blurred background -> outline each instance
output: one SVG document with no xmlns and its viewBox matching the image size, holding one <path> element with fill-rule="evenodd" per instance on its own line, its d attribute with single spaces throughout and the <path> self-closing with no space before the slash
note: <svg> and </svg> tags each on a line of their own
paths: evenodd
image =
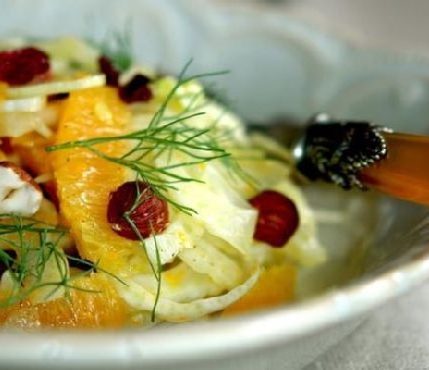
<svg viewBox="0 0 429 370">
<path fill-rule="evenodd" d="M 429 12 L 429 2 L 421 0 L 403 1 L 398 0 L 356 1 L 324 0 L 257 1 L 253 0 L 149 0 L 107 1 L 64 0 L 60 1 L 39 0 L 36 6 L 28 6 L 29 0 L 2 0 L 2 19 L 0 33 L 4 35 L 28 35 L 46 37 L 75 34 L 100 40 L 113 32 L 123 31 L 131 33 L 134 52 L 141 61 L 167 72 L 176 73 L 192 58 L 194 71 L 206 72 L 227 69 L 231 73 L 219 79 L 209 87 L 219 96 L 228 102 L 233 110 L 250 120 L 263 121 L 281 115 L 304 121 L 314 112 L 327 111 L 339 117 L 366 119 L 395 128 L 411 122 L 409 131 L 426 131 L 429 112 L 429 65 L 424 57 L 429 57 L 429 47 L 426 39 L 429 29 L 426 19 Z"/>
<path fill-rule="evenodd" d="M 163 71 L 177 73 L 186 62 L 193 58 L 193 71 L 206 72 L 226 69 L 231 72 L 210 85 L 211 89 L 241 115 L 255 121 L 264 121 L 277 116 L 287 116 L 303 122 L 314 112 L 327 111 L 337 116 L 372 120 L 395 128 L 407 124 L 410 131 L 426 131 L 429 108 L 429 46 L 427 42 L 429 2 L 422 0 L 403 1 L 399 0 L 362 0 L 356 1 L 322 0 L 259 1 L 255 0 L 129 0 L 125 1 L 105 0 L 64 0 L 60 1 L 39 0 L 36 6 L 28 6 L 29 0 L 1 0 L 3 7 L 0 34 L 10 36 L 27 35 L 48 37 L 75 34 L 100 40 L 113 32 L 129 32 L 132 36 L 132 49 L 140 60 Z"/>
<path fill-rule="evenodd" d="M 299 16 L 312 22 L 316 22 L 327 28 L 341 30 L 356 41 L 364 45 L 375 47 L 380 47 L 401 52 L 406 51 L 429 56 L 429 47 L 427 36 L 429 29 L 428 19 L 429 13 L 429 3 L 425 0 L 412 0 L 408 1 L 396 0 L 311 0 L 293 0 L 287 1 L 273 0 L 264 2 L 271 6 L 276 6 L 282 10 Z M 265 1 L 240 0 L 235 2 L 249 5 L 250 3 L 261 4 Z M 234 1 L 223 0 L 223 4 L 234 3 Z"/>
</svg>

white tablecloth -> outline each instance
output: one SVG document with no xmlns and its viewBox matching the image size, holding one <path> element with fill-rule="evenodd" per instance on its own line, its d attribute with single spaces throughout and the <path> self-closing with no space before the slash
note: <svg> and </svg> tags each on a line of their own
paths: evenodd
<svg viewBox="0 0 429 370">
<path fill-rule="evenodd" d="M 378 309 L 351 335 L 319 358 L 312 364 L 306 367 L 305 370 L 418 370 L 429 369 L 429 282 L 411 293 Z"/>
</svg>

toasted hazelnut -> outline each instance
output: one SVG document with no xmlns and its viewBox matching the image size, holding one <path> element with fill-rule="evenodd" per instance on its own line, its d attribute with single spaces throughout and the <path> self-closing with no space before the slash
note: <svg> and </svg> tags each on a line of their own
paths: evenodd
<svg viewBox="0 0 429 370">
<path fill-rule="evenodd" d="M 42 192 L 40 188 L 30 175 L 18 166 L 10 162 L 0 162 L 0 213 L 11 213 L 23 216 L 32 216 L 40 207 L 43 196 Z"/>
</svg>

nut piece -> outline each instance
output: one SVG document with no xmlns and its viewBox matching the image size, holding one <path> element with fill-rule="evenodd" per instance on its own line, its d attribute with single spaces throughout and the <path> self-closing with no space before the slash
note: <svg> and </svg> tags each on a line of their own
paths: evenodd
<svg viewBox="0 0 429 370">
<path fill-rule="evenodd" d="M 43 196 L 42 192 L 40 188 L 29 174 L 13 163 L 7 162 L 0 162 L 0 213 L 11 213 L 23 216 L 32 216 L 40 207 Z"/>
</svg>

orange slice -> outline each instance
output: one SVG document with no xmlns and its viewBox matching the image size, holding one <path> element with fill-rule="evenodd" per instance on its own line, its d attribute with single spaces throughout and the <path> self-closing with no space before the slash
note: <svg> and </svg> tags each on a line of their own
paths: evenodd
<svg viewBox="0 0 429 370">
<path fill-rule="evenodd" d="M 118 188 L 123 183 L 130 180 L 130 175 L 124 167 L 101 158 L 85 148 L 75 148 L 54 152 L 52 156 L 60 203 L 60 210 L 68 223 L 81 256 L 94 262 L 98 262 L 101 267 L 112 273 L 145 272 L 149 271 L 146 257 L 142 248 L 137 242 L 123 238 L 112 231 L 106 219 L 106 214 L 110 193 Z M 65 107 L 58 127 L 56 144 L 98 137 L 115 136 L 127 133 L 129 129 L 130 113 L 126 105 L 119 100 L 116 89 L 106 88 L 94 88 L 71 93 Z M 97 149 L 112 157 L 119 157 L 126 152 L 129 144 L 123 141 L 114 141 L 98 145 Z"/>
<path fill-rule="evenodd" d="M 282 264 L 284 265 L 273 266 L 264 271 L 255 285 L 246 295 L 223 311 L 221 315 L 230 315 L 260 309 L 271 308 L 285 303 L 289 301 L 293 298 L 296 278 L 296 269 L 294 266 L 287 264 Z"/>
<path fill-rule="evenodd" d="M 49 155 L 45 150 L 46 147 L 53 144 L 52 139 L 43 137 L 36 133 L 33 132 L 17 138 L 14 138 L 10 141 L 14 151 L 20 159 L 20 165 L 35 178 L 41 175 L 48 176 L 52 175 L 52 167 L 50 161 Z M 40 184 L 46 195 L 55 203 L 58 203 L 56 192 L 56 187 L 54 179 L 49 179 Z"/>
<path fill-rule="evenodd" d="M 8 85 L 6 83 L 0 82 L 0 101 L 5 99 L 7 90 L 8 89 Z"/>
<path fill-rule="evenodd" d="M 33 132 L 11 140 L 11 145 L 13 146 L 13 150 L 18 154 L 22 165 L 26 169 L 30 171 L 33 176 L 35 176 L 52 172 L 49 158 L 49 154 L 45 151 L 45 147 L 52 144 L 52 139 L 45 138 L 38 134 Z"/>
<path fill-rule="evenodd" d="M 92 274 L 91 276 L 87 276 L 77 279 L 71 283 L 82 289 L 90 290 L 94 292 L 87 292 L 75 289 L 70 289 L 70 296 L 34 305 L 28 301 L 24 301 L 19 304 L 0 310 L 0 324 L 4 326 L 17 327 L 27 329 L 43 327 L 68 328 L 114 328 L 126 325 L 130 316 L 126 305 L 117 294 L 116 291 L 109 281 L 107 276 L 98 274 Z"/>
</svg>

